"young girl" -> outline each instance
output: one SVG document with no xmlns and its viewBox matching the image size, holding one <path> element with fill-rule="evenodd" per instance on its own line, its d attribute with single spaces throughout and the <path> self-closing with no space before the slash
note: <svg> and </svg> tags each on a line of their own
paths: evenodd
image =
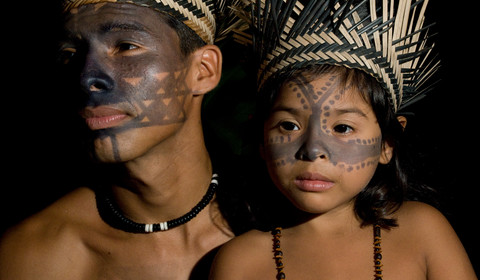
<svg viewBox="0 0 480 280">
<path fill-rule="evenodd" d="M 324 6 L 324 13 L 338 16 L 325 23 L 329 27 L 321 28 L 322 11 L 314 9 L 320 1 L 306 1 L 307 7 L 296 1 L 272 1 L 270 7 L 262 1 L 253 13 L 268 19 L 254 19 L 257 30 L 263 32 L 257 43 L 263 44 L 262 48 L 256 47 L 264 62 L 260 74 L 261 90 L 266 102 L 261 107 L 264 113 L 262 154 L 272 181 L 299 211 L 295 213 L 297 223 L 284 228 L 274 228 L 270 231 L 250 231 L 223 246 L 216 258 L 211 275 L 213 280 L 240 279 L 388 279 L 477 279 L 466 253 L 455 232 L 440 212 L 427 204 L 406 200 L 415 199 L 423 192 L 407 181 L 407 174 L 401 160 L 402 153 L 401 138 L 407 119 L 395 114 L 411 93 L 420 90 L 413 81 L 414 71 L 395 69 L 396 61 L 385 63 L 380 58 L 388 53 L 373 51 L 368 54 L 367 39 L 349 42 L 347 36 L 360 38 L 360 31 L 350 28 L 349 32 L 339 36 L 344 27 L 377 28 L 367 21 L 383 14 L 377 22 L 396 22 L 395 13 L 399 12 L 404 16 L 415 9 L 401 1 L 395 9 L 385 1 L 380 11 L 373 0 L 370 3 L 370 14 L 362 16 L 361 6 L 366 0 L 356 6 L 350 1 L 338 1 L 336 8 Z M 324 47 L 315 49 L 316 58 L 305 61 L 305 52 L 312 52 L 308 39 L 316 40 L 312 34 L 323 40 Z M 299 21 L 309 28 L 308 21 L 319 28 L 310 33 L 299 31 L 294 25 Z M 356 45 L 344 48 L 345 52 L 329 53 L 335 43 L 338 48 L 339 43 Z M 268 45 L 269 34 L 281 31 L 277 42 Z M 383 67 L 398 73 L 408 73 L 412 75 L 384 75 Z M 284 54 L 292 49 L 296 49 L 296 56 Z M 302 41 L 297 37 L 303 34 L 311 36 Z M 421 52 L 423 44 L 409 53 Z M 399 42 L 392 37 L 381 42 Z M 373 30 L 371 38 L 382 37 Z M 337 60 L 341 54 L 352 59 Z M 422 1 L 413 1 L 412 6 L 418 6 Z M 358 43 L 363 43 L 364 48 L 358 51 Z M 386 24 L 383 34 L 390 34 Z M 416 17 L 423 22 L 423 13 Z M 328 46 L 328 36 L 334 41 Z M 424 75 L 417 74 L 415 81 Z M 409 41 L 410 46 L 416 42 Z"/>
</svg>

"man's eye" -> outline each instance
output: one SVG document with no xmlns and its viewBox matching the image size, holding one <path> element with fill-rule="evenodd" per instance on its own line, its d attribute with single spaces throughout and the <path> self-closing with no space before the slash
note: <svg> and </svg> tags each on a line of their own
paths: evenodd
<svg viewBox="0 0 480 280">
<path fill-rule="evenodd" d="M 65 48 L 60 51 L 58 55 L 58 61 L 63 64 L 69 64 L 74 57 L 76 53 L 76 49 L 70 48 Z"/>
<path fill-rule="evenodd" d="M 281 123 L 280 123 L 279 127 L 283 129 L 283 130 L 290 131 L 294 131 L 299 130 L 299 127 L 295 124 L 291 122 L 283 122 Z"/>
<path fill-rule="evenodd" d="M 121 43 L 117 46 L 117 50 L 121 52 L 123 51 L 127 51 L 132 50 L 139 48 L 137 45 L 130 43 L 126 42 L 122 42 L 124 43 Z"/>
<path fill-rule="evenodd" d="M 344 124 L 339 124 L 341 125 L 336 125 L 333 129 L 336 133 L 345 134 L 351 133 L 353 130 L 353 128 L 349 126 Z"/>
</svg>

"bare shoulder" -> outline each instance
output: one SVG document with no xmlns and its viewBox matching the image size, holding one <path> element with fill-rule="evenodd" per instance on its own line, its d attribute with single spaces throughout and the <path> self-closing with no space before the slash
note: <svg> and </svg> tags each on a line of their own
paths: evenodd
<svg viewBox="0 0 480 280">
<path fill-rule="evenodd" d="M 400 233 L 408 233 L 411 237 L 413 234 L 416 239 L 425 241 L 432 241 L 432 238 L 445 239 L 453 240 L 458 239 L 455 232 L 446 217 L 437 209 L 427 204 L 420 202 L 405 202 L 396 213 L 396 217 L 398 220 Z"/>
<path fill-rule="evenodd" d="M 275 277 L 274 273 L 272 277 L 264 277 L 265 273 L 270 274 L 269 270 L 265 271 L 265 267 L 270 267 L 274 268 L 273 262 L 272 243 L 272 237 L 270 233 L 256 230 L 252 230 L 231 240 L 222 246 L 217 255 L 214 262 L 210 279 L 222 280 L 231 279 L 266 279 Z"/>
<path fill-rule="evenodd" d="M 412 201 L 404 202 L 404 203 L 396 213 L 396 217 L 403 228 L 404 227 L 415 227 L 419 229 L 426 228 L 431 228 L 432 226 L 439 227 L 450 226 L 447 220 L 441 212 L 435 208 L 425 203 Z"/>
<path fill-rule="evenodd" d="M 453 228 L 443 214 L 435 208 L 429 205 L 419 202 L 405 202 L 396 214 L 398 221 L 399 227 L 391 232 L 397 231 L 401 240 L 404 240 L 413 246 L 417 247 L 423 256 L 426 266 L 426 272 L 429 279 L 477 279 L 474 272 L 471 264 L 462 244 Z"/>
<path fill-rule="evenodd" d="M 267 248 L 271 249 L 272 243 L 272 237 L 270 233 L 257 230 L 252 230 L 235 238 L 234 238 L 221 247 L 220 252 L 223 254 L 229 254 L 233 253 L 236 255 L 243 254 L 247 255 L 260 252 L 270 254 L 270 251 L 264 252 L 263 248 Z"/>
<path fill-rule="evenodd" d="M 15 279 L 47 279 L 40 276 L 59 272 L 54 269 L 58 267 L 67 267 L 62 265 L 75 259 L 70 256 L 82 251 L 81 228 L 87 228 L 92 211 L 95 207 L 95 198 L 92 190 L 85 188 L 80 188 L 62 198 L 43 210 L 8 230 L 0 239 L 0 279 L 11 279 L 13 274 Z"/>
</svg>

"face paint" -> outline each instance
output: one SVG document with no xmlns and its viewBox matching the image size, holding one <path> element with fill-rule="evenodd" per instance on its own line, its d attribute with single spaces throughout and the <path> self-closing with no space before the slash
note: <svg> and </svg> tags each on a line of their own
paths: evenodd
<svg viewBox="0 0 480 280">
<path fill-rule="evenodd" d="M 282 87 L 275 99 L 268 117 L 264 124 L 264 156 L 271 179 L 283 194 L 297 207 L 303 211 L 314 214 L 343 213 L 352 211 L 354 198 L 368 185 L 376 170 L 382 151 L 381 131 L 374 113 L 370 105 L 356 87 L 343 81 L 336 73 L 320 74 L 312 79 L 300 76 Z"/>
<path fill-rule="evenodd" d="M 84 91 L 81 112 L 92 132 L 95 152 L 116 161 L 125 160 L 124 151 L 133 152 L 143 146 L 147 149 L 173 133 L 173 126 L 180 124 L 185 120 L 185 99 L 191 93 L 185 80 L 188 72 L 185 60 L 180 50 L 177 33 L 161 19 L 158 13 L 150 9 L 128 4 L 113 4 L 109 3 L 101 6 L 91 5 L 82 6 L 71 15 L 66 24 L 66 29 L 69 35 L 63 46 L 63 52 L 73 52 L 68 58 L 68 69 L 73 70 L 68 74 L 80 77 L 80 88 Z"/>
<path fill-rule="evenodd" d="M 185 117 L 183 102 L 188 91 L 185 85 L 181 86 L 185 81 L 184 71 L 171 73 L 166 72 L 155 74 L 150 77 L 153 81 L 148 81 L 148 77 L 135 79 L 135 85 L 125 81 L 126 85 L 118 87 L 121 88 L 131 88 L 127 92 L 126 96 L 120 100 L 116 98 L 111 98 L 106 102 L 102 103 L 92 98 L 89 100 L 90 104 L 99 104 L 94 107 L 105 106 L 100 104 L 110 104 L 109 106 L 132 108 L 135 113 L 135 117 L 128 122 L 121 125 L 95 130 L 93 132 L 94 137 L 104 141 L 111 141 L 115 161 L 121 161 L 120 151 L 121 147 L 118 142 L 117 135 L 131 131 L 136 129 L 182 123 Z M 128 92 L 138 93 L 145 92 L 144 96 L 140 94 L 128 96 Z M 151 85 L 156 85 L 152 89 Z"/>
<path fill-rule="evenodd" d="M 348 171 L 358 170 L 376 163 L 381 151 L 381 136 L 376 131 L 374 135 L 360 134 L 356 137 L 347 136 L 343 131 L 348 124 L 336 123 L 344 116 L 348 116 L 348 119 L 358 119 L 364 124 L 365 120 L 364 111 L 356 109 L 360 101 L 352 102 L 348 101 L 353 96 L 360 93 L 351 93 L 352 88 L 347 86 L 343 91 L 339 87 L 339 78 L 331 74 L 328 78 L 323 79 L 320 85 L 309 83 L 304 77 L 300 76 L 283 88 L 277 99 L 288 97 L 282 102 L 276 102 L 273 111 L 286 109 L 292 111 L 294 115 L 306 119 L 297 133 L 284 135 L 272 133 L 268 133 L 265 145 L 270 159 L 277 165 L 286 165 L 293 164 L 299 160 L 314 161 L 318 158 L 327 159 L 333 166 L 337 166 Z M 375 119 L 373 124 L 378 126 Z M 363 105 L 370 106 L 363 101 Z M 359 96 L 358 100 L 363 100 Z"/>
<path fill-rule="evenodd" d="M 139 78 L 124 78 L 119 84 L 115 92 L 108 93 L 90 94 L 87 100 L 87 109 L 105 106 L 112 106 L 121 108 L 125 111 L 132 111 L 135 117 L 131 121 L 120 126 L 107 127 L 98 131 L 99 134 L 104 135 L 115 134 L 127 130 L 144 127 L 181 123 L 185 117 L 185 112 L 183 106 L 184 98 L 190 92 L 185 84 L 185 71 L 170 72 L 158 73 Z"/>
</svg>

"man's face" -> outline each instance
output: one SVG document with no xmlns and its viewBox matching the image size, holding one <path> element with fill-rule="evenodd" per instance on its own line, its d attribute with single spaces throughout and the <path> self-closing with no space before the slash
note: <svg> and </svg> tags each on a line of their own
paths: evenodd
<svg viewBox="0 0 480 280">
<path fill-rule="evenodd" d="M 101 3 L 82 6 L 71 11 L 65 25 L 67 36 L 61 47 L 61 57 L 68 75 L 75 78 L 82 93 L 81 114 L 93 135 L 94 152 L 99 160 L 110 162 L 128 161 L 142 155 L 175 132 L 185 119 L 185 100 L 190 92 L 185 80 L 188 69 L 180 51 L 178 37 L 175 31 L 166 24 L 159 13 L 151 9 L 130 4 Z"/>
</svg>

